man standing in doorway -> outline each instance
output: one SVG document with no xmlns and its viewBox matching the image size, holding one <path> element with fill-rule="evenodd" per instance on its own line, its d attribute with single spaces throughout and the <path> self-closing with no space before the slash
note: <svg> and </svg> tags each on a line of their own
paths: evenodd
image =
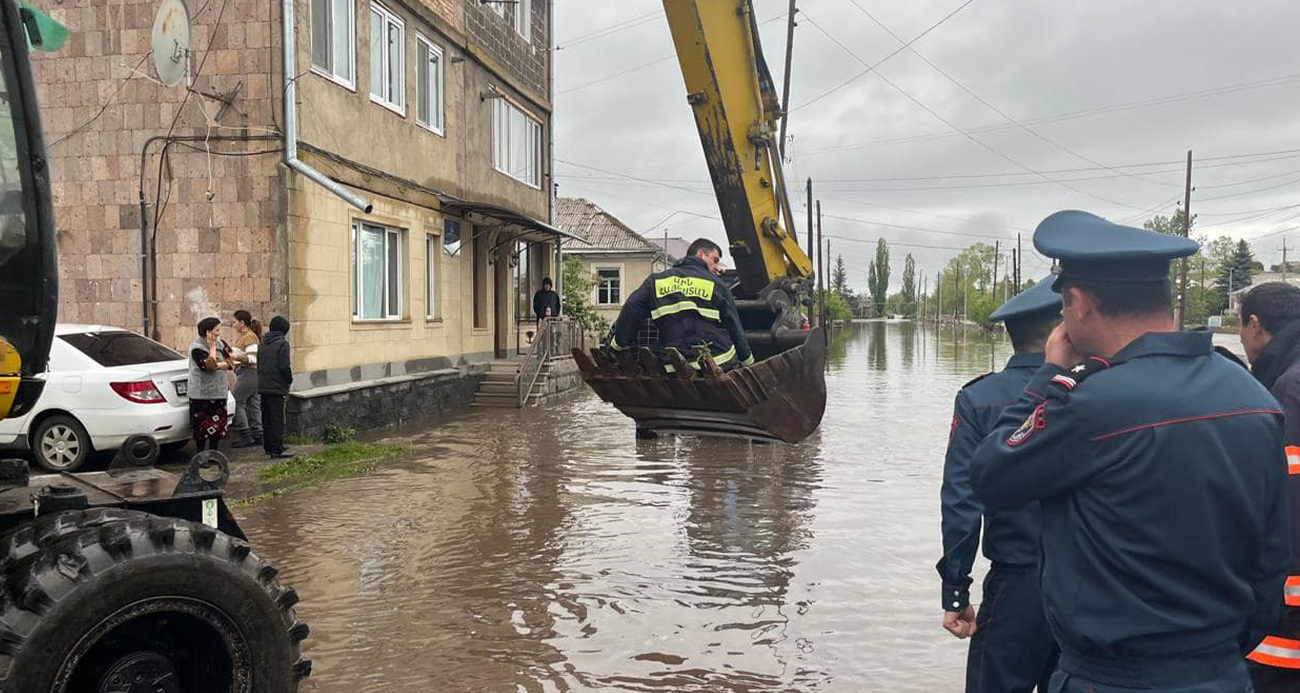
<svg viewBox="0 0 1300 693">
<path fill-rule="evenodd" d="M 1252 680 L 1256 693 L 1291 693 L 1300 690 L 1300 288 L 1284 282 L 1268 282 L 1255 287 L 1244 296 L 1240 310 L 1240 337 L 1254 374 L 1281 404 L 1285 415 L 1284 439 L 1288 461 L 1288 494 L 1290 502 L 1291 560 L 1284 595 L 1285 606 L 1282 621 L 1267 631 L 1268 635 L 1249 655 Z"/>
<path fill-rule="evenodd" d="M 541 289 L 534 294 L 533 301 L 533 308 L 535 316 L 538 322 L 546 318 L 554 318 L 559 316 L 561 306 L 559 294 L 553 290 L 553 282 L 548 276 L 542 279 Z"/>
<path fill-rule="evenodd" d="M 1243 648 L 1253 648 L 1248 636 L 1278 622 L 1290 549 L 1281 410 L 1266 389 L 1236 364 L 1215 352 L 1209 332 L 1177 332 L 1171 314 L 1168 261 L 1194 253 L 1198 245 L 1189 239 L 1120 226 L 1085 212 L 1067 211 L 1051 215 L 1035 230 L 1034 243 L 1039 252 L 1059 260 L 1054 286 L 1063 298 L 1063 323 L 1047 338 L 1044 363 L 977 450 L 971 466 L 975 492 L 987 510 L 1011 510 L 1040 500 L 1043 523 L 1041 583 L 1047 620 L 1061 651 L 1051 693 L 1122 693 L 1157 690 L 1166 693 L 1203 693 L 1250 690 Z"/>
<path fill-rule="evenodd" d="M 1057 650 L 1043 612 L 1038 569 L 1041 516 L 1037 502 L 1013 511 L 986 512 L 973 492 L 970 474 L 971 456 L 998 420 L 1004 406 L 1018 399 L 1027 382 L 1044 363 L 1043 347 L 1048 336 L 1060 321 L 1061 296 L 1052 290 L 1051 276 L 1010 300 L 991 315 L 991 320 L 1004 321 L 1015 353 L 1002 371 L 982 376 L 966 384 L 956 397 L 941 492 L 944 554 L 936 567 L 942 579 L 943 627 L 959 639 L 971 638 L 966 671 L 966 693 L 1030 693 L 1036 687 L 1045 693 L 1049 677 L 1056 668 Z M 993 564 L 983 584 L 982 601 L 977 617 L 969 599 L 970 575 L 980 543 L 983 523 L 983 554 Z"/>
</svg>

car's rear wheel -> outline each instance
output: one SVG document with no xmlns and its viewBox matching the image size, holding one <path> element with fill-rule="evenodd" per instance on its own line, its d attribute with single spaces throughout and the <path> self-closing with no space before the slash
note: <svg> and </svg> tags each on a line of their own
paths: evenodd
<svg viewBox="0 0 1300 693">
<path fill-rule="evenodd" d="M 83 466 L 93 451 L 88 434 L 82 425 L 72 417 L 61 415 L 55 415 L 43 420 L 37 428 L 33 436 L 32 445 L 37 463 L 46 470 L 56 472 L 72 472 Z"/>
</svg>

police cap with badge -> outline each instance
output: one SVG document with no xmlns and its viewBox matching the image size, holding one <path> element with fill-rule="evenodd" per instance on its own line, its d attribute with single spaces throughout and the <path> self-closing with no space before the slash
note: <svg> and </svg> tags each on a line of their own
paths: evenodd
<svg viewBox="0 0 1300 693">
<path fill-rule="evenodd" d="M 1059 293 L 1061 279 L 1071 279 L 1116 282 L 1144 282 L 1165 280 L 1169 275 L 1169 260 L 1193 255 L 1200 246 L 1192 239 L 1120 225 L 1086 212 L 1070 210 L 1051 214 L 1038 225 L 1033 238 L 1034 246 L 1043 254 L 1057 260 L 1052 272 L 1057 276 L 1053 286 Z"/>
</svg>

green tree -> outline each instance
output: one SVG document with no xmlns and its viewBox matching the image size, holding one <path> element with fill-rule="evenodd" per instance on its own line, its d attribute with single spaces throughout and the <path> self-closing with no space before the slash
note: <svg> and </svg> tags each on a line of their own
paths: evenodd
<svg viewBox="0 0 1300 693">
<path fill-rule="evenodd" d="M 989 318 L 992 313 L 999 305 L 998 300 L 990 294 L 982 293 L 972 295 L 969 299 L 967 309 L 967 318 L 972 321 L 979 324 L 985 324 L 989 323 Z"/>
<path fill-rule="evenodd" d="M 902 288 L 901 292 L 902 302 L 899 312 L 908 316 L 913 316 L 916 312 L 917 297 L 916 286 L 916 273 L 915 262 L 910 252 L 906 257 L 902 277 Z"/>
<path fill-rule="evenodd" d="M 592 290 L 596 284 L 595 275 L 588 272 L 578 257 L 569 257 L 564 259 L 561 314 L 582 323 L 588 332 L 602 336 L 606 335 L 610 328 L 609 322 L 597 313 L 589 301 Z"/>
<path fill-rule="evenodd" d="M 1170 235 L 1182 235 L 1183 231 L 1183 222 L 1185 215 L 1180 206 L 1172 215 L 1166 216 L 1157 216 L 1150 219 L 1143 223 L 1143 228 L 1147 230 Z M 1194 228 L 1197 215 L 1192 215 L 1189 227 Z"/>
<path fill-rule="evenodd" d="M 847 297 L 851 292 L 848 286 L 847 274 L 845 264 L 841 256 L 837 255 L 831 279 L 831 290 L 835 293 Z"/>
<path fill-rule="evenodd" d="M 1218 276 L 1215 281 L 1215 289 L 1222 298 L 1224 306 L 1228 304 L 1230 294 L 1251 284 L 1256 261 L 1248 243 L 1243 238 L 1236 245 L 1231 256 L 1220 266 Z"/>
<path fill-rule="evenodd" d="M 888 246 L 884 239 L 879 239 L 877 244 L 875 260 L 869 266 L 868 288 L 872 299 L 874 314 L 878 316 L 884 313 L 888 292 L 890 273 L 890 263 Z"/>
<path fill-rule="evenodd" d="M 847 320 L 852 318 L 854 314 L 853 310 L 848 301 L 843 295 L 835 292 L 829 292 L 826 298 L 826 308 L 829 320 Z"/>
</svg>

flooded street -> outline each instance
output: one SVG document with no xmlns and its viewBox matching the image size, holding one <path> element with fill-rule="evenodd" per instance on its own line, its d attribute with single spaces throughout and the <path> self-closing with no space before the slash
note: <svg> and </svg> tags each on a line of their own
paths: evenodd
<svg viewBox="0 0 1300 693">
<path fill-rule="evenodd" d="M 240 511 L 255 546 L 280 566 L 282 578 L 300 592 L 299 616 L 313 628 L 306 648 L 316 667 L 303 690 L 329 693 L 368 691 L 958 691 L 966 646 L 941 630 L 935 562 L 939 556 L 938 490 L 953 395 L 963 382 L 1004 362 L 1010 346 L 973 328 L 920 328 L 911 322 L 856 324 L 834 336 L 830 360 L 827 412 L 820 432 L 798 446 L 670 436 L 651 441 L 634 441 L 632 423 L 587 391 L 541 409 L 481 411 L 432 428 L 402 432 L 412 454 L 365 477 L 337 481 Z"/>
</svg>

